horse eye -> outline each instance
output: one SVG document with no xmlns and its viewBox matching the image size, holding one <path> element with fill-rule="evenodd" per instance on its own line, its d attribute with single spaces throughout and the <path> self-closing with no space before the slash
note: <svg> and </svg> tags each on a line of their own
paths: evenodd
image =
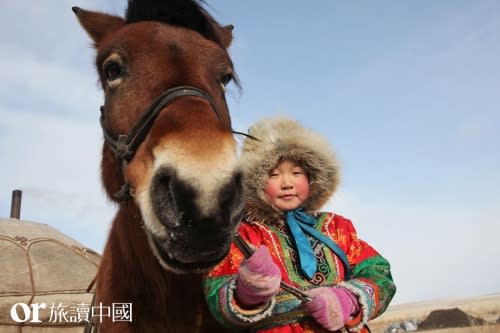
<svg viewBox="0 0 500 333">
<path fill-rule="evenodd" d="M 221 83 L 225 86 L 230 83 L 230 82 L 233 78 L 232 74 L 227 74 L 223 76 L 221 80 Z"/>
<path fill-rule="evenodd" d="M 103 66 L 103 70 L 105 75 L 108 82 L 113 81 L 123 76 L 124 72 L 124 68 L 119 64 L 115 62 L 111 61 L 106 63 Z"/>
</svg>

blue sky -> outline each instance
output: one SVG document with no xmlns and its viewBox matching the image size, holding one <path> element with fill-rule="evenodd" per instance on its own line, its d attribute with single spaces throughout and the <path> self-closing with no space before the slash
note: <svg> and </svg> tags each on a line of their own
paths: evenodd
<svg viewBox="0 0 500 333">
<path fill-rule="evenodd" d="M 260 117 L 286 114 L 329 138 L 342 164 L 342 185 L 326 208 L 352 219 L 361 237 L 376 247 L 391 263 L 398 290 L 394 303 L 500 292 L 500 247 L 497 239 L 500 232 L 500 93 L 500 2 L 492 0 L 460 1 L 274 1 L 248 1 L 221 0 L 209 2 L 210 10 L 221 23 L 235 25 L 231 54 L 243 87 L 242 94 L 235 88 L 230 89 L 228 98 L 235 128 L 244 131 Z M 93 66 L 93 52 L 90 41 L 75 19 L 71 6 L 122 14 L 124 2 L 45 0 L 29 5 L 13 0 L 0 3 L 0 73 L 0 151 L 2 170 L 0 177 L 0 217 L 9 216 L 11 189 L 23 189 L 22 218 L 53 225 L 87 246 L 101 251 L 115 210 L 103 196 L 98 173 L 102 137 L 98 123 L 98 108 L 102 101 Z"/>
</svg>

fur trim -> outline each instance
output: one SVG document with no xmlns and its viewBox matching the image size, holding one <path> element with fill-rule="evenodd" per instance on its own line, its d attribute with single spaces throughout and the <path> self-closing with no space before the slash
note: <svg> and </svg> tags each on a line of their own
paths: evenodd
<svg viewBox="0 0 500 333">
<path fill-rule="evenodd" d="M 247 210 L 247 218 L 251 221 L 259 221 L 267 224 L 274 223 L 281 220 L 283 215 L 279 209 L 270 205 L 263 190 L 270 172 L 281 159 L 290 159 L 300 164 L 308 174 L 310 186 L 309 196 L 302 206 L 307 211 L 312 214 L 316 213 L 330 198 L 338 186 L 339 180 L 339 167 L 331 146 L 326 138 L 303 127 L 296 121 L 282 117 L 262 119 L 249 129 L 249 134 L 256 137 L 259 141 L 248 138 L 244 141 L 241 157 L 242 165 L 244 172 L 245 202 Z"/>
</svg>

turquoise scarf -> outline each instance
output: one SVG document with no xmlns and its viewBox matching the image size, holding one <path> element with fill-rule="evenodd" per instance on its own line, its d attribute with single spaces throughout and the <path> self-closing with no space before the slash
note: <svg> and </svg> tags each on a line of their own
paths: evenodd
<svg viewBox="0 0 500 333">
<path fill-rule="evenodd" d="M 301 208 L 300 208 L 286 212 L 286 222 L 289 227 L 296 246 L 299 257 L 301 268 L 303 272 L 310 281 L 317 270 L 317 264 L 315 255 L 310 242 L 305 233 L 320 241 L 333 251 L 341 260 L 345 269 L 345 279 L 349 279 L 350 267 L 347 257 L 343 250 L 331 239 L 325 236 L 315 229 L 313 228 L 316 224 L 316 218 L 306 212 Z"/>
</svg>

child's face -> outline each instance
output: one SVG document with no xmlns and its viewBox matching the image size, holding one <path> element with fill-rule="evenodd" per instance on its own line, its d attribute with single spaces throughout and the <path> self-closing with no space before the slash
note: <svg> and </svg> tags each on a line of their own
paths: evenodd
<svg viewBox="0 0 500 333">
<path fill-rule="evenodd" d="M 288 211 L 300 207 L 307 198 L 309 194 L 309 189 L 308 176 L 302 167 L 291 161 L 285 160 L 277 165 L 275 169 L 271 170 L 269 177 L 264 188 L 264 191 L 267 195 L 268 199 L 272 205 L 284 211 Z"/>
</svg>

